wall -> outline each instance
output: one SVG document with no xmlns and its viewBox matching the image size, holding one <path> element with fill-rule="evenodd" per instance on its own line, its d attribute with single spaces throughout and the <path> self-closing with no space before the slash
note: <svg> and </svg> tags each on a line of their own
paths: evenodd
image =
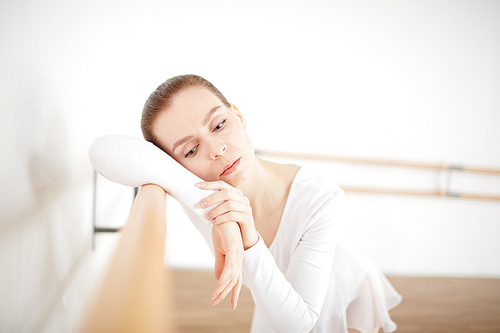
<svg viewBox="0 0 500 333">
<path fill-rule="evenodd" d="M 85 151 L 96 136 L 111 133 L 125 133 L 139 136 L 138 119 L 145 98 L 157 85 L 170 76 L 185 73 L 198 73 L 213 81 L 246 116 L 256 148 L 352 156 L 360 156 L 492 166 L 500 166 L 500 114 L 498 110 L 500 99 L 500 3 L 496 1 L 307 1 L 257 1 L 244 5 L 229 1 L 60 1 L 6 1 L 0 2 L 0 142 L 2 187 L 0 204 L 0 332 L 66 332 L 74 327 L 112 248 L 114 236 L 99 236 L 96 250 L 92 253 L 92 172 Z M 500 276 L 500 249 L 498 244 L 500 207 L 498 203 L 469 200 L 347 194 L 345 223 L 339 228 L 347 241 L 362 250 L 388 273 L 409 275 Z M 168 257 L 171 266 L 187 268 L 211 268 L 212 262 L 206 246 L 184 218 L 173 200 L 169 200 Z M 321 167 L 339 179 L 339 183 L 369 183 L 375 181 L 413 187 L 436 187 L 443 175 L 357 167 L 343 164 Z M 98 222 L 122 225 L 130 199 L 130 190 L 100 180 Z M 472 178 L 456 176 L 453 185 L 493 193 L 500 192 L 498 181 L 488 177 Z"/>
</svg>

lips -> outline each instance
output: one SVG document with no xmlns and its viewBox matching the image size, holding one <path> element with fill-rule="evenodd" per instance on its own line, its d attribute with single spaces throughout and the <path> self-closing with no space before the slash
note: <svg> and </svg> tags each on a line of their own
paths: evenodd
<svg viewBox="0 0 500 333">
<path fill-rule="evenodd" d="M 224 167 L 223 172 L 219 175 L 222 176 L 226 176 L 232 174 L 238 167 L 240 163 L 241 157 L 240 158 L 236 158 L 232 160 Z"/>
</svg>

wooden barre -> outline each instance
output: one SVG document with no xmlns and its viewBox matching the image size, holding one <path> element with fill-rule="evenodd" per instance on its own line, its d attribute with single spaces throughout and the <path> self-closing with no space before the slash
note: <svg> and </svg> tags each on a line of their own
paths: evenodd
<svg viewBox="0 0 500 333">
<path fill-rule="evenodd" d="M 481 194 L 457 192 L 432 191 L 426 190 L 417 190 L 395 189 L 372 187 L 362 187 L 346 185 L 339 185 L 343 190 L 347 192 L 364 193 L 377 194 L 410 195 L 419 196 L 442 197 L 450 197 L 470 199 L 484 200 L 495 201 L 500 201 L 500 195 Z"/>
<path fill-rule="evenodd" d="M 352 157 L 333 156 L 314 154 L 287 152 L 282 152 L 266 150 L 257 150 L 254 152 L 258 155 L 286 158 L 293 158 L 323 161 L 339 162 L 361 164 L 400 167 L 404 167 L 425 169 L 441 171 L 447 171 L 454 170 L 473 173 L 479 173 L 495 175 L 500 175 L 500 169 L 483 167 L 473 167 L 455 164 L 441 164 L 433 163 L 415 162 L 392 160 L 366 158 Z"/>
<path fill-rule="evenodd" d="M 480 167 L 468 167 L 464 166 L 426 163 L 364 158 L 331 156 L 313 154 L 284 152 L 261 150 L 255 150 L 256 155 L 286 158 L 292 158 L 313 160 L 317 161 L 338 162 L 384 166 L 417 168 L 422 169 L 441 171 L 446 171 L 459 170 L 464 172 L 488 174 L 491 175 L 500 175 L 500 169 Z M 341 185 L 341 188 L 348 192 L 379 194 L 410 195 L 438 197 L 451 197 L 495 201 L 500 201 L 500 196 L 491 194 L 471 193 L 444 191 L 396 189 L 375 187 L 366 187 L 346 185 Z"/>
<path fill-rule="evenodd" d="M 170 282 L 169 274 L 164 263 L 164 253 L 166 234 L 166 194 L 163 189 L 155 185 L 145 185 L 140 190 L 135 199 L 126 224 L 122 229 L 122 234 L 109 267 L 93 303 L 91 303 L 82 326 L 81 333 L 101 332 L 105 333 L 142 332 L 158 333 L 163 332 L 176 332 L 174 324 L 169 316 L 171 312 L 169 296 L 167 292 Z"/>
</svg>

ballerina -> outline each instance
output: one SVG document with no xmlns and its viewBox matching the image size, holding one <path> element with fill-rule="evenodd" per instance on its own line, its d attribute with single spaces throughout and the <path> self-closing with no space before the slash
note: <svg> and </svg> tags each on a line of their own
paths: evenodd
<svg viewBox="0 0 500 333">
<path fill-rule="evenodd" d="M 274 163 L 255 156 L 252 143 L 247 134 L 245 117 L 210 82 L 197 75 L 183 75 L 168 79 L 153 92 L 145 103 L 141 124 L 144 137 L 201 180 L 196 182 L 200 191 L 207 191 L 205 195 L 197 194 L 190 204 L 180 201 L 190 219 L 213 248 L 215 256 L 215 275 L 220 280 L 212 295 L 212 304 L 216 305 L 232 291 L 231 303 L 235 309 L 242 281 L 250 289 L 255 303 L 251 332 L 312 332 L 316 333 L 349 332 L 376 332 L 381 328 L 387 333 L 397 328 L 387 312 L 400 303 L 401 297 L 378 268 L 362 254 L 342 244 L 337 237 L 337 227 L 343 222 L 339 213 L 344 192 L 326 175 L 319 174 L 313 170 L 295 165 Z M 151 178 L 141 182 L 160 184 L 170 177 L 168 170 L 156 167 Z M 141 160 L 150 165 L 158 165 L 154 159 L 142 156 Z M 130 174 L 142 173 L 130 166 Z M 123 154 L 134 155 L 133 151 L 124 150 Z M 193 200 L 199 205 L 194 207 Z"/>
</svg>

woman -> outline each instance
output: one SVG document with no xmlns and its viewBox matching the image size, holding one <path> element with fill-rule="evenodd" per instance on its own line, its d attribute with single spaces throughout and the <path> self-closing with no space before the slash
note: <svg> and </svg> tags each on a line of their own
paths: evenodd
<svg viewBox="0 0 500 333">
<path fill-rule="evenodd" d="M 263 160 L 255 156 L 252 144 L 245 131 L 246 123 L 243 116 L 211 83 L 196 75 L 182 75 L 167 80 L 154 91 L 145 103 L 141 124 L 144 138 L 160 148 L 189 170 L 205 181 L 198 185 L 203 189 L 218 191 L 200 202 L 200 207 L 215 207 L 206 215 L 215 227 L 238 224 L 241 231 L 241 239 L 245 253 L 242 265 L 243 280 L 252 293 L 255 303 L 252 332 L 348 332 L 394 331 L 396 327 L 388 315 L 388 310 L 397 305 L 402 299 L 379 270 L 364 257 L 336 243 L 336 227 L 339 223 L 338 212 L 343 192 L 338 186 L 299 166 L 278 164 Z M 227 246 L 227 236 L 213 228 L 211 234 L 200 219 L 186 211 L 208 242 L 213 242 L 216 255 L 216 277 L 221 274 L 223 262 L 220 250 Z M 239 274 L 229 283 L 222 277 L 213 295 L 213 305 L 217 305 L 233 288 L 232 304 L 235 308 L 240 285 Z"/>
</svg>

